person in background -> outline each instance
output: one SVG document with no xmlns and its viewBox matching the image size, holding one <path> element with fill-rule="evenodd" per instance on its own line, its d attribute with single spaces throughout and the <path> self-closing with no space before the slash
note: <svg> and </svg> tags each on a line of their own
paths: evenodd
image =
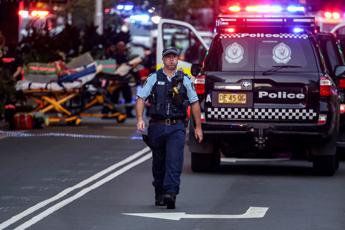
<svg viewBox="0 0 345 230">
<path fill-rule="evenodd" d="M 16 97 L 15 82 L 21 79 L 23 64 L 21 59 L 19 55 L 17 55 L 15 44 L 11 44 L 7 53 L 1 58 L 0 63 L 0 96 L 1 104 L 3 104 L 4 110 L 4 116 L 5 120 L 9 125 L 9 129 L 14 129 L 14 120 L 13 118 L 15 113 Z"/>
<path fill-rule="evenodd" d="M 17 49 L 16 44 L 12 43 L 8 45 L 8 51 L 6 52 L 2 58 L 3 63 L 5 68 L 9 70 L 13 79 L 16 81 L 22 80 L 22 76 L 23 66 L 24 65 L 23 60 L 20 53 Z"/>
<path fill-rule="evenodd" d="M 131 88 L 129 84 L 130 83 L 126 81 L 126 82 L 122 84 L 120 88 L 114 92 L 113 97 L 114 102 L 118 102 L 120 94 L 121 91 L 126 104 L 126 114 L 128 118 L 134 118 L 134 116 L 132 113 L 132 105 L 130 105 L 132 101 L 132 93 Z M 115 46 L 115 53 L 111 56 L 116 60 L 116 64 L 119 66 L 124 63 L 128 63 L 129 59 L 128 57 L 128 53 L 126 45 L 124 41 L 119 41 Z"/>
</svg>

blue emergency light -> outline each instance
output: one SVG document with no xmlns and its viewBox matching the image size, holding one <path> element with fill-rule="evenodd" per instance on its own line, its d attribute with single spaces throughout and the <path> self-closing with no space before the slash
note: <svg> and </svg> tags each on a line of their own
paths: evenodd
<svg viewBox="0 0 345 230">
<path fill-rule="evenodd" d="M 299 12 L 301 13 L 305 13 L 305 7 L 303 6 L 299 6 L 291 5 L 286 8 L 288 12 L 295 13 L 299 13 Z"/>
</svg>

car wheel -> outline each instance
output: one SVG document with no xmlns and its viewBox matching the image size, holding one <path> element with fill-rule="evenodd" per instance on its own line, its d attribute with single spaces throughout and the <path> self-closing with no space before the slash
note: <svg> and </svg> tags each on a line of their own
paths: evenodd
<svg viewBox="0 0 345 230">
<path fill-rule="evenodd" d="M 333 176 L 338 168 L 339 167 L 339 163 L 337 158 L 336 155 L 329 155 L 327 156 L 314 156 L 313 161 L 313 168 L 317 174 L 323 175 L 326 176 Z"/>
<path fill-rule="evenodd" d="M 311 152 L 312 154 L 313 164 L 313 168 L 315 172 L 321 175 L 330 176 L 334 175 L 339 166 L 339 164 L 336 152 L 337 150 L 336 145 L 338 134 L 336 131 L 328 138 L 323 140 L 319 140 L 318 142 L 312 144 Z"/>
<path fill-rule="evenodd" d="M 191 165 L 192 171 L 197 172 L 208 172 L 214 170 L 219 164 L 220 163 L 220 159 L 219 154 L 211 153 L 196 153 L 192 152 L 191 155 Z"/>
<path fill-rule="evenodd" d="M 338 159 L 344 161 L 345 159 L 345 131 L 343 126 L 342 129 L 339 130 L 339 133 L 337 145 L 337 151 Z"/>
</svg>

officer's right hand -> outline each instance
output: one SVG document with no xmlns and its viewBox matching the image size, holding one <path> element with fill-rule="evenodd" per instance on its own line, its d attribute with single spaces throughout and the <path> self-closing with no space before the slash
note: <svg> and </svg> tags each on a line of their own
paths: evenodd
<svg viewBox="0 0 345 230">
<path fill-rule="evenodd" d="M 195 137 L 198 142 L 199 142 L 200 144 L 203 139 L 203 133 L 201 127 L 196 127 L 194 131 Z"/>
<path fill-rule="evenodd" d="M 137 130 L 143 132 L 145 129 L 145 122 L 141 119 L 137 121 Z"/>
</svg>

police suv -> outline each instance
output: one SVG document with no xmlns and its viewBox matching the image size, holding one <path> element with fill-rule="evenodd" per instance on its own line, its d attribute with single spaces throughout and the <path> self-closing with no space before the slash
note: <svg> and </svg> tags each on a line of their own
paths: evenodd
<svg viewBox="0 0 345 230">
<path fill-rule="evenodd" d="M 220 163 L 220 156 L 231 157 L 273 157 L 276 152 L 288 152 L 306 156 L 312 160 L 315 171 L 325 175 L 333 175 L 339 166 L 336 155 L 336 144 L 339 126 L 339 99 L 335 76 L 330 75 L 316 35 L 316 27 L 314 17 L 237 17 L 224 15 L 217 19 L 217 33 L 213 40 L 202 65 L 198 64 L 192 65 L 192 74 L 196 77 L 195 86 L 203 109 L 202 126 L 205 140 L 200 144 L 194 139 L 192 123 L 190 131 L 190 149 L 192 156 L 192 170 L 197 171 L 206 171 L 212 169 Z"/>
</svg>

